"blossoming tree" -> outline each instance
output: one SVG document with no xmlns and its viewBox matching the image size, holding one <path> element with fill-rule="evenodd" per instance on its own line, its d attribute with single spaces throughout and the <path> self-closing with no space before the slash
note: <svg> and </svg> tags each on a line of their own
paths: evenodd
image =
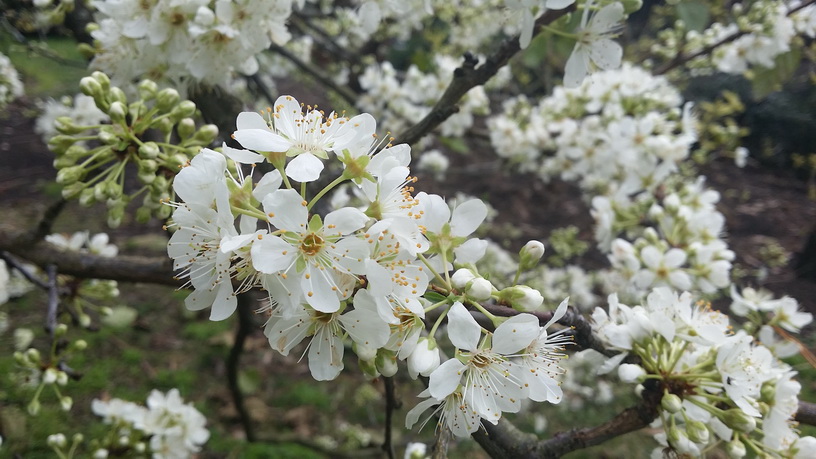
<svg viewBox="0 0 816 459">
<path fill-rule="evenodd" d="M 797 334 L 813 320 L 792 298 L 752 288 L 734 270 L 735 253 L 725 239 L 725 218 L 717 207 L 720 196 L 694 171 L 692 156 L 731 156 L 740 164 L 747 160 L 739 129 L 725 129 L 728 113 L 697 108 L 680 92 L 686 81 L 726 73 L 752 77 L 758 95 L 766 84 L 781 84 L 810 63 L 816 20 L 814 1 L 757 0 L 743 3 L 535 0 L 368 0 L 70 1 L 34 1 L 3 20 L 29 46 L 24 32 L 56 26 L 72 31 L 93 72 L 77 83 L 82 92 L 66 103 L 46 105 L 37 126 L 50 150 L 62 196 L 33 228 L 0 227 L 0 301 L 5 302 L 2 329 L 15 328 L 14 372 L 27 374 L 26 413 L 35 418 L 47 403 L 76 410 L 72 390 L 84 383 L 72 361 L 77 353 L 88 352 L 84 365 L 94 365 L 81 330 L 97 328 L 99 317 L 112 316 L 121 281 L 171 285 L 188 292 L 183 302 L 192 320 L 238 321 L 227 368 L 227 384 L 247 442 L 259 439 L 242 397 L 237 366 L 248 336 L 261 329 L 270 349 L 308 366 L 311 378 L 328 386 L 350 372 L 385 391 L 382 451 L 388 457 L 446 456 L 449 443 L 472 437 L 493 457 L 556 457 L 650 426 L 656 455 L 812 457 L 816 439 L 801 432 L 796 423 L 816 425 L 816 405 L 801 400 L 794 355 L 816 364 Z M 580 233 L 607 263 L 591 268 L 565 263 L 589 248 L 573 227 L 555 231 L 549 241 L 557 257 L 545 258 L 545 244 L 534 239 L 513 252 L 487 237 L 496 212 L 501 203 L 468 196 L 447 198 L 423 190 L 419 175 L 445 183 L 453 172 L 452 153 L 473 149 L 494 156 L 509 173 L 573 183 L 593 222 Z M 41 440 L 60 457 L 206 457 L 210 430 L 202 413 L 173 389 L 146 393 L 146 406 L 102 394 L 90 407 L 107 431 L 55 433 Z M 106 234 L 49 234 L 54 220 L 70 199 L 88 207 L 105 204 L 108 225 L 163 223 L 168 257 L 121 256 Z M 545 436 L 522 432 L 505 414 L 521 412 L 540 420 L 541 405 L 566 405 L 561 418 L 588 398 L 612 399 L 615 389 L 636 395 L 634 405 L 601 424 Z M 34 332 L 15 325 L 15 299 L 33 287 L 46 291 L 45 348 L 32 343 Z M 276 95 L 278 87 L 307 80 L 324 88 L 317 97 L 345 109 L 326 112 L 302 96 Z M 0 54 L 0 104 L 22 95 L 22 88 L 11 62 Z M 404 428 L 431 431 L 429 444 L 396 440 L 392 419 L 399 403 L 407 405 Z M 12 436 L 0 449 L 22 453 Z M 414 391 L 396 395 L 397 382 Z M 200 393 L 183 394 L 200 404 Z M 576 381 L 583 374 L 594 386 Z"/>
</svg>

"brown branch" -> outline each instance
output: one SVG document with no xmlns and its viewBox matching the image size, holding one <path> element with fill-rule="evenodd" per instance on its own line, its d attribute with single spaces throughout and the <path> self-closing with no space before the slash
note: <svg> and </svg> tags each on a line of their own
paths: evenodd
<svg viewBox="0 0 816 459">
<path fill-rule="evenodd" d="M 152 283 L 180 287 L 183 283 L 173 277 L 172 262 L 169 257 L 120 256 L 111 258 L 62 250 L 55 245 L 45 241 L 31 241 L 31 234 L 0 228 L 0 251 L 5 251 L 45 269 L 48 265 L 54 265 L 59 273 L 84 278 L 106 279 L 119 281 Z"/>
<path fill-rule="evenodd" d="M 55 333 L 57 325 L 57 314 L 59 303 L 59 287 L 57 279 L 57 267 L 53 264 L 49 264 L 46 268 L 49 290 L 45 323 L 44 327 L 52 341 L 55 340 Z"/>
<path fill-rule="evenodd" d="M 244 401 L 244 397 L 239 386 L 238 380 L 240 357 L 243 352 L 246 339 L 252 332 L 255 328 L 252 319 L 252 310 L 255 305 L 255 298 L 249 293 L 244 293 L 237 296 L 238 303 L 237 310 L 238 320 L 238 324 L 233 345 L 226 360 L 227 380 L 230 393 L 248 442 L 255 442 L 256 438 L 250 416 L 246 408 Z"/>
<path fill-rule="evenodd" d="M 710 45 L 706 46 L 695 52 L 685 55 L 681 53 L 668 62 L 654 70 L 654 75 L 662 75 L 696 58 L 710 53 L 717 48 L 723 45 L 734 41 L 749 32 L 746 31 L 737 31 Z M 816 0 L 807 0 L 788 11 L 787 15 L 789 16 L 802 9 L 816 2 Z"/>
<path fill-rule="evenodd" d="M 393 143 L 396 144 L 401 143 L 414 144 L 458 111 L 457 105 L 462 97 L 474 87 L 485 84 L 492 77 L 520 50 L 519 37 L 515 36 L 507 39 L 501 44 L 497 51 L 488 57 L 483 65 L 476 67 L 477 62 L 471 57 L 466 56 L 464 64 L 454 72 L 453 80 L 427 116 L 401 134 Z M 544 25 L 548 25 L 576 9 L 575 3 L 561 10 L 549 10 L 536 20 L 534 34 Z"/>
<path fill-rule="evenodd" d="M 797 412 L 794 417 L 795 421 L 796 421 L 802 424 L 808 424 L 806 425 L 816 426 L 816 404 L 814 403 L 799 400 L 799 403 Z"/>
<path fill-rule="evenodd" d="M 383 377 L 386 399 L 385 423 L 384 440 L 382 448 L 386 455 L 390 459 L 394 459 L 395 457 L 392 434 L 392 423 L 394 410 L 398 407 L 398 401 L 395 394 L 395 383 L 393 377 Z"/>
</svg>

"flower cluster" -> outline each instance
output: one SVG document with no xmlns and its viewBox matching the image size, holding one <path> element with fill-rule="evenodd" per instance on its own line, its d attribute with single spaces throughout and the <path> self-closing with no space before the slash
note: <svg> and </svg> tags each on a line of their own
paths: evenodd
<svg viewBox="0 0 816 459">
<path fill-rule="evenodd" d="M 789 357 L 800 352 L 800 344 L 792 338 L 791 334 L 799 333 L 801 329 L 813 321 L 812 314 L 799 311 L 799 303 L 794 299 L 787 296 L 776 300 L 770 292 L 762 289 L 758 290 L 748 287 L 743 289 L 741 293 L 732 284 L 731 291 L 732 302 L 729 310 L 735 315 L 747 318 L 748 322 L 744 325 L 744 329 L 755 337 L 780 358 Z"/>
<path fill-rule="evenodd" d="M 118 456 L 128 453 L 150 453 L 155 459 L 182 459 L 192 457 L 209 438 L 209 432 L 205 426 L 206 418 L 191 404 L 185 404 L 177 389 L 172 389 L 165 394 L 157 390 L 151 391 L 145 406 L 115 398 L 105 401 L 94 398 L 91 408 L 93 413 L 103 418 L 105 423 L 111 425 L 112 433 L 101 440 L 94 439 L 91 443 L 95 458 L 105 458 L 110 454 Z"/>
<path fill-rule="evenodd" d="M 80 86 L 84 94 L 91 97 L 103 116 L 91 111 L 72 111 L 71 115 L 83 116 L 76 119 L 69 116 L 56 117 L 55 128 L 60 134 L 49 138 L 48 146 L 55 154 L 54 166 L 58 169 L 57 182 L 62 185 L 64 198 L 78 198 L 81 204 L 88 205 L 104 201 L 108 208 L 108 226 L 115 227 L 121 224 L 128 203 L 143 194 L 142 206 L 136 212 L 137 221 L 146 222 L 152 216 L 167 218 L 171 212 L 160 202 L 169 198 L 171 180 L 180 167 L 202 147 L 212 143 L 219 132 L 214 125 L 207 124 L 197 128 L 193 117 L 197 114 L 194 102 L 181 99 L 177 91 L 173 89 L 158 90 L 157 85 L 149 80 L 144 80 L 138 85 L 139 99 L 130 101 L 121 89 L 112 85 L 105 73 L 95 72 L 91 76 L 81 79 Z M 141 188 L 130 193 L 125 190 L 126 166 L 135 164 Z"/>
<path fill-rule="evenodd" d="M 110 119 L 107 113 L 97 107 L 93 97 L 79 93 L 73 97 L 65 96 L 58 101 L 50 99 L 41 106 L 42 111 L 36 122 L 34 129 L 42 138 L 44 143 L 48 143 L 51 138 L 59 134 L 57 127 L 57 119 L 64 117 L 70 118 L 74 124 L 82 126 L 93 126 L 110 123 Z M 78 140 L 77 145 L 87 147 L 87 142 Z"/>
<path fill-rule="evenodd" d="M 159 0 L 154 2 L 99 0 L 92 2 L 97 11 L 95 18 L 98 25 L 91 33 L 97 43 L 96 55 L 91 66 L 111 75 L 115 82 L 123 84 L 146 75 L 152 78 L 172 81 L 182 88 L 197 81 L 212 84 L 226 84 L 234 71 L 250 75 L 258 71 L 256 54 L 266 49 L 274 42 L 280 44 L 286 43 L 290 38 L 286 23 L 292 11 L 293 0 L 277 0 L 261 3 L 254 1 L 185 1 Z"/>
<path fill-rule="evenodd" d="M 757 0 L 749 4 L 737 3 L 732 6 L 730 17 L 733 21 L 729 23 L 715 22 L 702 32 L 687 29 L 682 22 L 660 33 L 658 42 L 652 46 L 652 52 L 671 60 L 678 55 L 700 55 L 688 63 L 689 67 L 700 73 L 708 72 L 712 68 L 724 73 L 743 73 L 754 67 L 774 68 L 776 64 L 775 59 L 779 56 L 790 51 L 795 45 L 795 38 L 800 35 L 812 38 L 816 35 L 816 7 L 809 5 L 802 7 L 802 1 L 784 2 L 777 0 Z M 716 47 L 711 54 L 700 52 L 708 47 Z"/>
<path fill-rule="evenodd" d="M 18 97 L 23 95 L 24 90 L 18 74 L 8 57 L 0 52 L 0 108 L 4 108 L 9 103 Z"/>
<path fill-rule="evenodd" d="M 210 309 L 211 320 L 227 319 L 237 308 L 236 294 L 253 287 L 262 287 L 268 294 L 266 334 L 271 347 L 285 355 L 307 340 L 309 368 L 316 380 L 333 380 L 343 371 L 347 336 L 366 376 L 393 375 L 404 360 L 412 377 L 431 375 L 432 388 L 444 379 L 441 388 L 430 393 L 437 404 L 459 397 L 478 411 L 468 411 L 466 426 L 458 422 L 461 403 L 447 405 L 452 412 L 445 424 L 458 435 L 475 430 L 483 418 L 494 423 L 503 411 L 517 410 L 522 397 L 557 402 L 558 351 L 568 338 L 559 332 L 548 335 L 535 316 L 526 313 L 504 321 L 484 310 L 479 302 L 492 299 L 527 311 L 540 310 L 543 300 L 525 301 L 525 286 L 514 285 L 499 291 L 472 267 L 485 253 L 487 242 L 471 237 L 487 215 L 487 206 L 478 199 L 468 199 L 451 208 L 440 196 L 415 192 L 409 170 L 410 148 L 406 145 L 384 145 L 375 137 L 376 122 L 370 114 L 361 114 L 350 119 L 300 104 L 290 96 L 282 96 L 264 114 L 240 113 L 233 136 L 245 149 L 202 150 L 177 176 L 173 186 L 182 202 L 176 203 L 168 252 L 194 289 L 185 302 L 190 310 Z M 320 199 L 345 182 L 355 189 L 363 204 L 359 207 L 345 206 L 322 215 Z M 449 339 L 457 349 L 457 358 L 440 366 L 441 353 L 435 334 L 447 315 Z M 482 330 L 463 305 L 467 304 L 489 315 L 498 329 L 481 340 Z M 533 268 L 543 254 L 543 244 L 531 243 L 523 251 L 519 270 Z M 476 389 L 473 381 L 457 380 L 449 370 L 456 365 L 470 367 L 473 378 L 488 378 Z M 340 175 L 310 198 L 307 193 L 310 183 L 326 183 L 324 170 L 341 169 Z M 244 173 L 245 165 L 269 162 L 274 169 L 257 179 Z M 428 335 L 424 336 L 426 312 L 444 307 Z M 499 388 L 492 379 L 512 367 L 513 375 Z M 509 396 L 515 401 L 507 407 L 497 400 Z M 460 268 L 451 278 L 449 270 Z M 565 302 L 557 315 L 565 313 Z"/>
<path fill-rule="evenodd" d="M 616 295 L 610 295 L 608 312 L 598 307 L 593 314 L 593 330 L 607 347 L 622 352 L 607 362 L 604 369 L 609 371 L 630 355 L 637 358 L 638 363 L 626 363 L 618 366 L 618 375 L 624 382 L 641 383 L 662 396 L 659 405 L 659 416 L 653 425 L 664 430 L 655 437 L 663 445 L 680 454 L 699 456 L 703 451 L 720 443 L 735 457 L 742 457 L 748 448 L 760 455 L 793 456 L 798 452 L 804 454 L 814 438 L 799 438 L 792 419 L 797 409 L 797 397 L 801 385 L 792 379 L 796 373 L 786 364 L 776 359 L 770 350 L 742 331 L 733 333 L 727 316 L 711 309 L 709 304 L 701 301 L 696 303 L 688 292 L 679 295 L 669 287 L 653 289 L 642 305 L 632 307 L 619 303 Z"/>
</svg>

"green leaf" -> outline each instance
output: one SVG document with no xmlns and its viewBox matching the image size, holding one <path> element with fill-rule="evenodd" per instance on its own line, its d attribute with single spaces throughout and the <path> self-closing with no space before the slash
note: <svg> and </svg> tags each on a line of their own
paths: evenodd
<svg viewBox="0 0 816 459">
<path fill-rule="evenodd" d="M 437 303 L 445 300 L 447 298 L 446 297 L 434 291 L 429 291 L 425 293 L 424 298 L 428 300 L 433 303 Z"/>
<path fill-rule="evenodd" d="M 677 4 L 677 12 L 678 16 L 685 24 L 689 30 L 700 31 L 704 31 L 709 22 L 710 18 L 709 8 L 705 3 L 694 1 L 688 1 Z"/>
<path fill-rule="evenodd" d="M 775 60 L 775 64 L 774 68 L 757 67 L 753 69 L 752 88 L 753 95 L 755 100 L 763 99 L 773 92 L 781 89 L 783 84 L 791 78 L 798 68 L 801 61 L 801 51 L 798 49 L 793 49 L 789 52 L 778 56 Z"/>
</svg>

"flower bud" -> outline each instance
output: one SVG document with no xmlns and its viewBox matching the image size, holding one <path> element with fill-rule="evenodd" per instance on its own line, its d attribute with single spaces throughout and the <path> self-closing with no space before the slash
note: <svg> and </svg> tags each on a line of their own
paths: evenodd
<svg viewBox="0 0 816 459">
<path fill-rule="evenodd" d="M 193 102 L 188 100 L 184 100 L 174 107 L 170 115 L 171 119 L 179 120 L 185 118 L 191 117 L 195 114 L 196 106 Z"/>
<path fill-rule="evenodd" d="M 67 444 L 67 439 L 64 434 L 60 433 L 56 434 L 52 434 L 47 437 L 47 443 L 49 447 L 56 448 L 64 448 Z"/>
<path fill-rule="evenodd" d="M 105 193 L 108 198 L 114 200 L 118 200 L 122 197 L 123 191 L 122 185 L 117 181 L 113 180 L 109 180 L 102 183 L 106 183 L 105 189 Z"/>
<path fill-rule="evenodd" d="M 177 132 L 182 141 L 189 139 L 195 132 L 195 124 L 192 118 L 187 117 L 182 119 L 178 123 L 177 128 Z"/>
<path fill-rule="evenodd" d="M 108 76 L 104 73 L 100 71 L 94 71 L 90 76 L 97 81 L 101 86 L 103 90 L 107 92 L 110 87 L 110 80 Z"/>
<path fill-rule="evenodd" d="M 102 93 L 102 87 L 100 83 L 95 79 L 91 77 L 83 77 L 80 81 L 80 89 L 85 95 L 93 97 Z"/>
<path fill-rule="evenodd" d="M 147 128 L 144 126 L 151 121 L 149 120 L 141 120 L 148 112 L 149 110 L 147 106 L 143 101 L 139 100 L 132 103 L 128 105 L 128 112 L 133 120 L 140 120 L 138 124 L 133 126 L 140 132 Z"/>
<path fill-rule="evenodd" d="M 468 283 L 477 277 L 470 270 L 465 268 L 461 268 L 455 272 L 451 278 L 451 282 L 454 287 L 461 290 L 465 288 Z"/>
<path fill-rule="evenodd" d="M 38 350 L 34 348 L 30 348 L 26 351 L 25 355 L 26 359 L 30 362 L 36 365 L 40 364 L 41 360 L 41 358 L 40 354 Z"/>
<path fill-rule="evenodd" d="M 137 209 L 135 216 L 135 220 L 139 223 L 144 224 L 149 222 L 152 217 L 152 212 L 150 208 L 142 206 Z"/>
<path fill-rule="evenodd" d="M 70 136 L 64 135 L 57 135 L 48 140 L 48 148 L 57 155 L 64 154 L 76 141 L 76 139 Z"/>
<path fill-rule="evenodd" d="M 70 411 L 72 407 L 73 403 L 73 402 L 72 398 L 68 396 L 65 396 L 60 399 L 60 404 L 63 411 Z"/>
<path fill-rule="evenodd" d="M 381 376 L 378 370 L 374 359 L 368 360 L 358 359 L 358 365 L 365 377 L 372 380 Z"/>
<path fill-rule="evenodd" d="M 97 136 L 101 142 L 107 145 L 113 145 L 119 142 L 120 138 L 116 134 L 112 132 L 108 129 L 101 129 Z"/>
<path fill-rule="evenodd" d="M 158 145 L 154 142 L 150 141 L 151 142 L 146 142 L 139 147 L 138 152 L 141 157 L 147 159 L 153 159 L 157 158 L 160 152 Z"/>
<path fill-rule="evenodd" d="M 93 188 L 86 188 L 82 190 L 79 196 L 79 203 L 83 206 L 88 207 L 92 205 L 97 202 Z"/>
<path fill-rule="evenodd" d="M 682 408 L 682 401 L 679 396 L 671 393 L 665 393 L 661 400 L 661 406 L 666 412 L 671 413 L 675 413 L 679 412 Z"/>
<path fill-rule="evenodd" d="M 397 373 L 398 368 L 396 354 L 395 352 L 384 349 L 380 349 L 375 360 L 376 368 L 381 375 L 385 377 L 390 377 Z"/>
<path fill-rule="evenodd" d="M 486 279 L 478 277 L 469 282 L 466 288 L 467 295 L 474 300 L 479 301 L 484 301 L 490 299 L 494 288 L 492 284 Z"/>
<path fill-rule="evenodd" d="M 138 88 L 139 94 L 141 99 L 148 100 L 153 99 L 157 94 L 158 90 L 158 86 L 153 80 L 144 79 L 138 84 Z"/>
<path fill-rule="evenodd" d="M 93 459 L 106 459 L 108 456 L 108 450 L 103 448 L 101 448 L 94 451 L 93 455 Z"/>
<path fill-rule="evenodd" d="M 207 124 L 200 127 L 193 137 L 193 140 L 200 144 L 205 145 L 210 145 L 215 139 L 218 135 L 219 131 L 216 125 L 211 124 Z"/>
<path fill-rule="evenodd" d="M 642 377 L 643 378 L 646 374 L 646 372 L 641 366 L 633 364 L 621 364 L 618 368 L 618 375 L 622 382 L 629 383 L 638 383 L 643 381 Z"/>
<path fill-rule="evenodd" d="M 143 442 L 138 442 L 133 446 L 133 450 L 137 452 L 138 453 L 144 453 L 146 449 L 146 444 Z"/>
<path fill-rule="evenodd" d="M 66 155 L 62 155 L 55 158 L 52 164 L 55 169 L 61 169 L 69 167 L 75 166 L 77 162 L 75 159 L 71 158 Z"/>
<path fill-rule="evenodd" d="M 80 166 L 72 166 L 61 169 L 57 174 L 56 180 L 58 184 L 65 185 L 69 185 L 78 181 L 83 177 L 84 173 L 84 169 Z"/>
<path fill-rule="evenodd" d="M 526 271 L 535 267 L 543 256 L 545 252 L 545 245 L 539 241 L 531 240 L 523 246 L 519 253 L 520 257 L 519 266 L 522 271 Z"/>
<path fill-rule="evenodd" d="M 119 101 L 115 101 L 111 103 L 108 113 L 110 117 L 112 122 L 117 123 L 125 123 L 125 120 L 127 112 L 125 105 Z"/>
<path fill-rule="evenodd" d="M 40 412 L 41 406 L 40 402 L 36 399 L 34 399 L 28 404 L 27 409 L 28 413 L 32 416 L 35 416 Z"/>
<path fill-rule="evenodd" d="M 425 459 L 427 451 L 427 446 L 423 443 L 416 443 L 412 442 L 407 445 L 404 457 L 407 459 Z"/>
<path fill-rule="evenodd" d="M 735 438 L 734 440 L 727 443 L 726 446 L 726 451 L 730 458 L 738 459 L 746 456 L 747 452 L 745 445 L 742 442 Z"/>
<path fill-rule="evenodd" d="M 166 135 L 172 131 L 174 124 L 170 119 L 166 118 L 161 118 L 151 121 L 150 127 L 157 129 Z"/>
<path fill-rule="evenodd" d="M 42 375 L 42 382 L 47 385 L 54 384 L 57 379 L 58 371 L 54 368 L 47 368 Z"/>
<path fill-rule="evenodd" d="M 377 355 L 377 348 L 363 344 L 355 342 L 353 342 L 353 349 L 356 354 L 360 360 L 371 361 L 375 359 Z"/>
<path fill-rule="evenodd" d="M 76 161 L 85 157 L 90 154 L 88 150 L 83 146 L 79 144 L 74 144 L 69 147 L 64 153 L 65 157 Z"/>
<path fill-rule="evenodd" d="M 174 89 L 170 88 L 166 88 L 158 92 L 156 99 L 156 107 L 160 112 L 165 113 L 170 112 L 178 103 L 180 99 L 179 93 Z"/>
<path fill-rule="evenodd" d="M 421 337 L 413 351 L 407 359 L 408 371 L 412 378 L 416 379 L 417 375 L 428 376 L 440 365 L 440 357 L 439 350 L 433 338 Z"/>
<path fill-rule="evenodd" d="M 111 87 L 108 93 L 108 99 L 111 104 L 114 102 L 119 102 L 126 106 L 127 102 L 127 97 L 122 89 L 118 87 Z"/>
<path fill-rule="evenodd" d="M 87 341 L 80 339 L 73 343 L 73 348 L 78 351 L 82 351 L 86 349 L 88 346 Z"/>
<path fill-rule="evenodd" d="M 54 126 L 57 131 L 62 134 L 69 135 L 75 135 L 83 132 L 87 129 L 85 127 L 76 125 L 71 117 L 67 116 L 61 116 L 56 118 L 54 122 Z"/>
<path fill-rule="evenodd" d="M 79 315 L 79 322 L 80 326 L 84 328 L 88 328 L 91 324 L 91 317 L 87 314 L 83 313 Z"/>
<path fill-rule="evenodd" d="M 756 429 L 756 421 L 753 417 L 748 415 L 739 408 L 736 408 L 725 411 L 720 418 L 725 425 L 734 430 L 745 433 L 750 433 Z"/>
<path fill-rule="evenodd" d="M 19 352 L 29 347 L 34 338 L 34 332 L 30 329 L 21 327 L 14 330 L 14 346 Z"/>
<path fill-rule="evenodd" d="M 695 443 L 700 444 L 707 444 L 710 437 L 710 433 L 708 429 L 705 424 L 700 421 L 694 420 L 689 420 L 686 425 L 689 439 Z"/>
<path fill-rule="evenodd" d="M 123 219 L 125 214 L 125 205 L 114 204 L 113 206 L 109 206 L 107 222 L 108 226 L 112 228 L 116 228 L 121 225 Z"/>
<path fill-rule="evenodd" d="M 66 334 L 68 330 L 68 326 L 64 323 L 60 323 L 55 327 L 54 334 L 56 337 L 60 337 L 65 335 Z"/>
<path fill-rule="evenodd" d="M 515 309 L 522 312 L 537 312 L 541 307 L 544 300 L 540 292 L 525 285 L 519 285 L 506 288 L 499 292 L 499 298 L 510 305 Z"/>
<path fill-rule="evenodd" d="M 96 54 L 96 49 L 92 46 L 86 43 L 81 43 L 77 45 L 78 51 L 85 60 L 90 60 L 94 58 Z M 65 4 L 65 0 L 63 0 L 62 3 Z"/>
</svg>

